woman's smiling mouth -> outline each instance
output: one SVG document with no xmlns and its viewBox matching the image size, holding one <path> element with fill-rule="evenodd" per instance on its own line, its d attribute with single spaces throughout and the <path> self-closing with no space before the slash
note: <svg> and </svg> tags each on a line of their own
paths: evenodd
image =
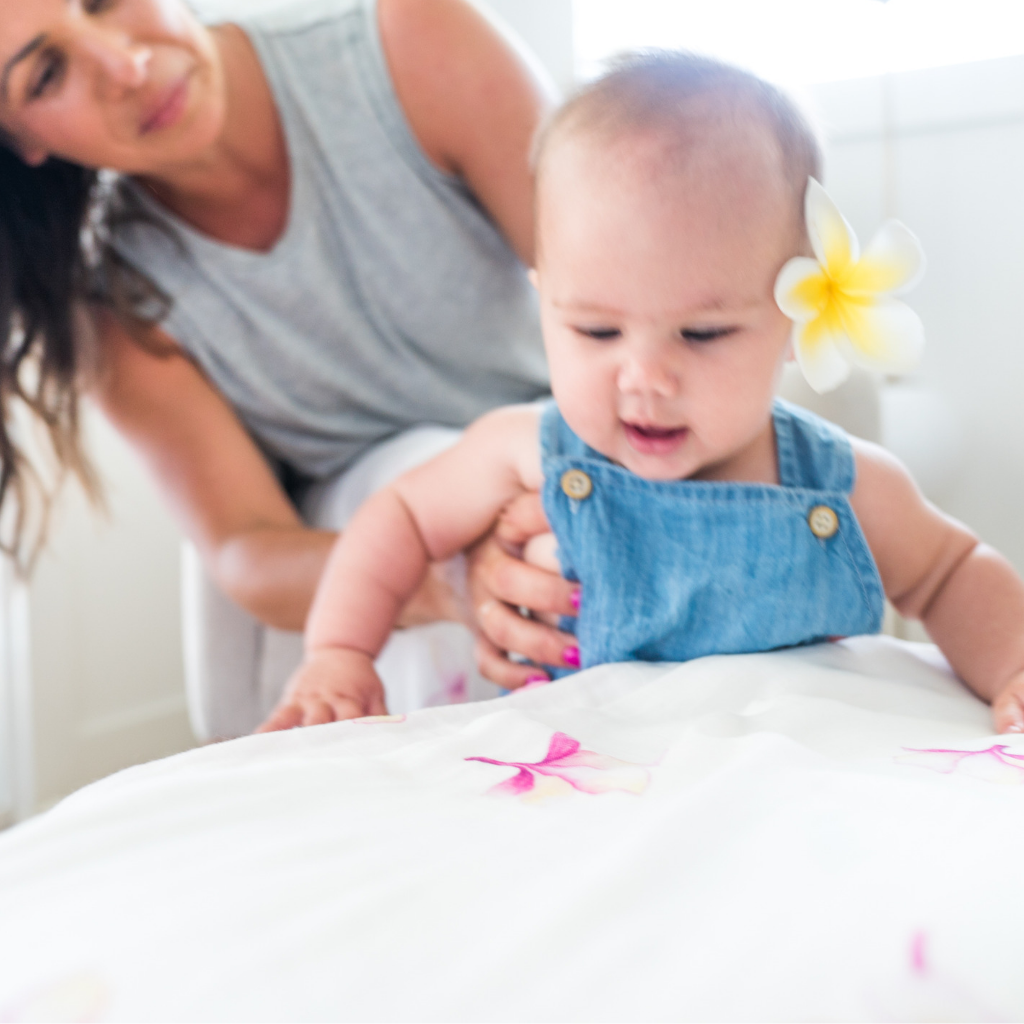
<svg viewBox="0 0 1024 1024">
<path fill-rule="evenodd" d="M 630 423 L 623 421 L 622 425 L 628 442 L 632 448 L 640 454 L 651 455 L 665 455 L 674 452 L 683 442 L 689 432 L 687 427 L 667 428 L 635 423 Z"/>
</svg>

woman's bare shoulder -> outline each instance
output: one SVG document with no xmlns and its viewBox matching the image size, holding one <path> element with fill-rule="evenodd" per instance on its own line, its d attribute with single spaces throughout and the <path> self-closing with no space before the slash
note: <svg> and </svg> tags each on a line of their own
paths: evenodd
<svg viewBox="0 0 1024 1024">
<path fill-rule="evenodd" d="M 379 31 L 396 93 L 413 132 L 428 158 L 442 171 L 461 177 L 468 183 L 526 263 L 532 255 L 532 182 L 529 167 L 529 150 L 534 132 L 553 101 L 553 90 L 535 64 L 466 0 L 378 0 Z"/>
<path fill-rule="evenodd" d="M 443 169 L 459 174 L 459 152 L 469 141 L 461 137 L 461 129 L 469 122 L 478 128 L 488 120 L 522 116 L 524 112 L 533 120 L 553 102 L 555 90 L 538 63 L 519 47 L 467 0 L 378 0 L 377 10 L 381 40 L 397 95 L 424 150 Z"/>
</svg>

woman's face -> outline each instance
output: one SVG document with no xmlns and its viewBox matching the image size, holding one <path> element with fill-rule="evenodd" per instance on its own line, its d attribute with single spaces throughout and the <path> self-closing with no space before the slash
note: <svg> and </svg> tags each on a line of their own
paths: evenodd
<svg viewBox="0 0 1024 1024">
<path fill-rule="evenodd" d="M 212 37 L 180 0 L 0 0 L 0 124 L 28 163 L 39 164 L 52 154 L 89 167 L 111 168 L 128 173 L 155 173 L 201 155 L 220 135 L 225 115 L 225 92 L 222 65 Z"/>
</svg>

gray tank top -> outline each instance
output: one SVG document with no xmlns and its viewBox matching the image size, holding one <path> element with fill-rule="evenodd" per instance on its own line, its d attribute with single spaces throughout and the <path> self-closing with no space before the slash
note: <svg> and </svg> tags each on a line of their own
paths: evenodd
<svg viewBox="0 0 1024 1024">
<path fill-rule="evenodd" d="M 274 248 L 265 255 L 214 241 L 167 212 L 131 182 L 127 189 L 161 226 L 136 222 L 120 229 L 114 243 L 122 256 L 143 270 L 172 300 L 163 327 L 187 350 L 232 405 L 268 458 L 311 478 L 337 473 L 375 442 L 413 425 L 427 422 L 461 427 L 495 405 L 532 399 L 548 390 L 536 300 L 521 263 L 463 183 L 433 167 L 416 143 L 394 93 L 378 34 L 374 0 L 294 0 L 274 13 L 239 21 L 258 53 L 282 118 L 291 164 L 292 191 L 288 225 Z"/>
</svg>

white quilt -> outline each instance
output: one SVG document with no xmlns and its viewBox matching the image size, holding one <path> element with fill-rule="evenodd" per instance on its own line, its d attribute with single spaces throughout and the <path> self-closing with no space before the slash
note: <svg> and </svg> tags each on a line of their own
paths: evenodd
<svg viewBox="0 0 1024 1024">
<path fill-rule="evenodd" d="M 612 665 L 500 700 L 232 741 L 127 771 L 79 792 L 43 816 L 0 836 L 0 1020 L 221 1021 L 1020 1020 L 1024 1013 L 1024 739 L 992 736 L 988 710 L 952 678 L 930 647 L 864 638 L 789 652 L 703 659 L 683 665 Z"/>
</svg>

